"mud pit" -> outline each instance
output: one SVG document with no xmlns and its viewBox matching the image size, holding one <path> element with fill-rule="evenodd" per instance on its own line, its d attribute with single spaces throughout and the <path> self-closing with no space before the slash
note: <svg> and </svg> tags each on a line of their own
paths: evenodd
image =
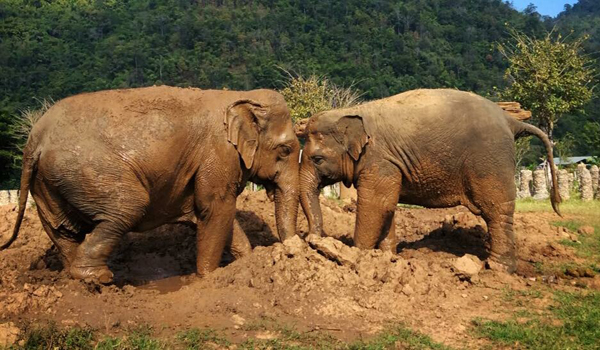
<svg viewBox="0 0 600 350">
<path fill-rule="evenodd" d="M 19 238 L 10 249 L 0 252 L 0 323 L 32 321 L 37 322 L 54 321 L 63 326 L 90 326 L 108 334 L 115 334 L 135 325 L 151 325 L 160 334 L 169 335 L 190 327 L 209 327 L 223 331 L 235 340 L 254 336 L 251 325 L 266 320 L 294 326 L 300 331 L 325 330 L 341 340 L 367 338 L 391 323 L 402 323 L 449 345 L 476 345 L 468 330 L 471 320 L 477 317 L 500 319 L 509 318 L 514 310 L 502 297 L 507 289 L 522 290 L 549 280 L 558 287 L 568 282 L 536 273 L 535 263 L 554 264 L 578 261 L 571 249 L 556 243 L 561 239 L 573 237 L 566 229 L 554 227 L 549 223 L 560 218 L 552 214 L 517 214 L 515 220 L 519 251 L 519 274 L 511 275 L 486 269 L 482 262 L 486 257 L 486 224 L 463 208 L 433 210 L 398 208 L 396 215 L 396 232 L 401 242 L 396 255 L 379 251 L 362 251 L 348 246 L 354 226 L 354 207 L 342 207 L 336 201 L 321 199 L 328 238 L 310 237 L 305 242 L 298 238 L 276 244 L 273 207 L 263 192 L 245 193 L 238 198 L 238 216 L 255 249 L 253 254 L 236 262 L 226 253 L 221 267 L 204 279 L 195 278 L 195 231 L 185 225 L 170 225 L 145 233 L 129 233 L 109 262 L 117 280 L 114 286 L 103 286 L 69 279 L 33 209 L 28 210 Z M 13 206 L 0 207 L 0 236 L 3 241 L 9 236 L 16 216 Z M 299 229 L 306 232 L 307 223 L 300 214 Z M 597 277 L 587 282 L 594 288 L 600 285 Z M 548 304 L 548 298 L 540 298 L 535 303 Z"/>
</svg>

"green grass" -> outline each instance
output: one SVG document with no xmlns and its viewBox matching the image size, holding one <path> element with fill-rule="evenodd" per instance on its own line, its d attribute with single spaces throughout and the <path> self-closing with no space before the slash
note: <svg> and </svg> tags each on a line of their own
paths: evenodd
<svg viewBox="0 0 600 350">
<path fill-rule="evenodd" d="M 552 225 L 556 227 L 562 227 L 566 228 L 570 231 L 573 232 L 577 232 L 578 229 L 582 226 L 581 222 L 574 220 L 568 220 L 564 221 L 555 221 L 551 222 Z"/>
<path fill-rule="evenodd" d="M 142 326 L 129 331 L 128 335 L 123 337 L 106 337 L 96 344 L 94 349 L 101 350 L 159 350 L 170 348 L 158 339 L 153 338 L 152 328 L 148 326 Z"/>
<path fill-rule="evenodd" d="M 435 342 L 429 337 L 412 331 L 400 326 L 389 329 L 382 334 L 373 339 L 366 342 L 357 342 L 348 346 L 346 349 L 355 350 L 363 349 L 368 350 L 393 349 L 419 350 L 432 349 L 441 350 L 450 348 L 442 344 Z"/>
<path fill-rule="evenodd" d="M 195 350 L 211 348 L 227 347 L 231 344 L 227 339 L 220 335 L 215 331 L 211 329 L 205 329 L 201 330 L 196 328 L 180 333 L 177 337 L 178 340 L 184 344 L 186 350 Z"/>
<path fill-rule="evenodd" d="M 94 338 L 94 330 L 87 328 L 76 328 L 65 330 L 60 330 L 53 322 L 43 327 L 40 327 L 29 324 L 22 327 L 23 331 L 26 335 L 22 346 L 18 347 L 17 346 L 9 347 L 9 349 L 36 349 L 75 349 L 73 350 L 93 349 L 92 345 Z"/>
<path fill-rule="evenodd" d="M 188 350 L 233 348 L 238 349 L 267 349 L 271 350 L 286 349 L 332 349 L 356 350 L 397 349 L 397 348 L 414 350 L 429 349 L 450 349 L 432 340 L 427 336 L 412 331 L 400 326 L 391 327 L 370 340 L 345 343 L 322 331 L 299 332 L 294 327 L 278 325 L 273 319 L 243 327 L 245 332 L 261 331 L 268 331 L 274 335 L 274 339 L 257 339 L 250 334 L 249 338 L 241 343 L 235 345 L 215 330 L 207 329 L 192 329 L 181 332 L 175 336 L 165 339 L 159 339 L 155 337 L 150 327 L 141 327 L 130 330 L 123 336 L 115 337 L 104 336 L 89 328 L 82 328 L 60 329 L 54 323 L 41 326 L 25 326 L 21 334 L 20 345 L 13 345 L 9 350 L 25 349 L 29 350 L 56 349 L 95 350 L 145 350 L 184 349 Z"/>
<path fill-rule="evenodd" d="M 492 347 L 506 347 L 524 349 L 600 349 L 600 292 L 583 291 L 585 292 L 557 292 L 551 307 L 540 314 L 529 308 L 517 311 L 512 319 L 503 322 L 479 319 L 473 320 L 473 330 L 478 336 L 489 339 L 492 343 Z M 570 200 L 560 205 L 561 212 L 574 218 L 553 221 L 552 225 L 566 228 L 578 237 L 578 242 L 563 240 L 559 242 L 573 248 L 578 256 L 585 259 L 585 263 L 564 262 L 551 267 L 536 265 L 536 270 L 543 271 L 549 268 L 564 273 L 569 269 L 587 267 L 599 273 L 600 253 L 600 201 L 584 202 L 577 200 Z M 517 212 L 553 212 L 549 201 L 517 200 L 516 207 Z M 539 292 L 526 293 L 507 290 L 503 292 L 503 300 L 527 307 L 530 299 L 540 297 Z M 594 234 L 588 235 L 577 234 L 577 230 L 583 225 L 589 225 L 595 228 Z M 583 283 L 578 287 L 585 288 Z"/>
<path fill-rule="evenodd" d="M 475 331 L 479 336 L 490 339 L 494 343 L 522 349 L 598 349 L 600 342 L 600 293 L 596 292 L 584 294 L 580 293 L 566 293 L 562 292 L 555 295 L 555 302 L 544 316 L 532 316 L 525 320 L 517 319 L 502 322 L 478 319 L 473 321 Z"/>
<path fill-rule="evenodd" d="M 592 218 L 595 217 L 596 224 L 600 224 L 600 201 L 596 200 L 585 202 L 575 199 L 571 199 L 560 204 L 559 208 L 562 214 L 583 216 Z M 529 198 L 527 199 L 520 199 L 516 201 L 516 212 L 553 212 L 550 201 L 549 199 L 540 201 Z"/>
</svg>

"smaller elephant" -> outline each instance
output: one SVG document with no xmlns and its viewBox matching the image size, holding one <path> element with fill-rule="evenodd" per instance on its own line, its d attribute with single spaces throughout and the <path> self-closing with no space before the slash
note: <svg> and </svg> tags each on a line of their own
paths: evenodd
<svg viewBox="0 0 600 350">
<path fill-rule="evenodd" d="M 354 183 L 358 194 L 354 244 L 360 248 L 396 249 L 393 219 L 397 202 L 435 208 L 463 205 L 486 221 L 491 241 L 491 265 L 512 272 L 516 270 L 516 249 L 513 228 L 513 219 L 516 191 L 514 179 L 515 169 L 514 139 L 527 135 L 535 135 L 543 141 L 551 168 L 553 183 L 551 199 L 554 210 L 558 213 L 559 196 L 550 140 L 540 129 L 512 118 L 493 102 L 471 93 L 446 89 L 428 90 L 424 89 L 412 91 L 353 107 L 322 112 L 310 118 L 306 128 L 306 142 L 302 156 L 300 174 L 300 200 L 309 224 L 309 234 L 323 234 L 322 215 L 318 199 L 321 187 L 341 181 L 348 187 Z"/>
<path fill-rule="evenodd" d="M 286 102 L 279 93 L 269 90 L 256 90 L 244 92 L 190 89 L 160 86 L 146 88 L 104 91 L 77 95 L 61 100 L 49 109 L 34 126 L 24 150 L 18 216 L 12 236 L 0 249 L 5 249 L 16 239 L 24 213 L 28 190 L 33 195 L 43 227 L 59 251 L 64 265 L 73 278 L 92 278 L 104 283 L 112 282 L 113 275 L 107 266 L 107 259 L 125 233 L 131 231 L 146 231 L 167 223 L 185 222 L 197 225 L 197 272 L 201 276 L 217 268 L 225 246 L 230 243 L 233 254 L 238 256 L 250 250 L 250 244 L 235 219 L 236 199 L 249 181 L 264 185 L 270 198 L 275 201 L 275 215 L 278 234 L 281 240 L 296 233 L 298 201 L 299 142 L 295 135 Z"/>
</svg>

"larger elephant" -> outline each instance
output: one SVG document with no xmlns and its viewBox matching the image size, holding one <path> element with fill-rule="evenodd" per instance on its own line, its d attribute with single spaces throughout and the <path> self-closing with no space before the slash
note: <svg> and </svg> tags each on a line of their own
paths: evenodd
<svg viewBox="0 0 600 350">
<path fill-rule="evenodd" d="M 511 272 L 516 268 L 516 250 L 513 229 L 513 216 L 515 204 L 515 162 L 514 139 L 529 133 L 540 138 L 544 143 L 551 168 L 554 187 L 551 196 L 554 209 L 558 212 L 559 197 L 550 141 L 546 135 L 539 129 L 510 117 L 494 103 L 475 94 L 448 89 L 430 90 L 423 89 L 411 91 L 346 109 L 333 110 L 317 114 L 309 120 L 306 130 L 306 144 L 303 151 L 300 174 L 300 189 L 301 203 L 309 223 L 309 233 L 322 234 L 322 216 L 318 198 L 321 187 L 340 181 L 347 186 L 354 184 L 358 193 L 354 243 L 357 247 L 369 249 L 379 246 L 383 249 L 395 249 L 393 217 L 397 203 L 415 204 L 427 207 L 447 207 L 463 205 L 486 221 L 491 240 L 491 264 Z"/>
<path fill-rule="evenodd" d="M 107 259 L 123 235 L 129 231 L 145 231 L 166 223 L 186 221 L 197 223 L 197 273 L 203 275 L 217 268 L 228 239 L 235 249 L 250 250 L 247 239 L 234 220 L 237 196 L 242 192 L 247 180 L 264 185 L 270 198 L 274 199 L 277 230 L 281 240 L 295 234 L 298 204 L 299 143 L 294 133 L 287 105 L 279 93 L 267 89 L 244 92 L 160 87 L 104 91 L 79 95 L 61 100 L 49 109 L 34 126 L 24 151 L 18 219 L 10 241 L 0 248 L 5 249 L 16 238 L 25 208 L 28 190 L 32 193 L 44 228 L 60 252 L 64 264 L 74 278 L 95 278 L 107 284 L 114 277 L 107 265 Z"/>
</svg>

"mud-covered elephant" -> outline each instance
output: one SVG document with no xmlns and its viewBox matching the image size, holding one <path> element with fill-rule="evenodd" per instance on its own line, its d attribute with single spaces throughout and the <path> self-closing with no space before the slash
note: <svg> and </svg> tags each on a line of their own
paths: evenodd
<svg viewBox="0 0 600 350">
<path fill-rule="evenodd" d="M 281 240 L 295 234 L 298 204 L 299 143 L 294 133 L 287 105 L 279 93 L 268 90 L 257 90 L 245 92 L 187 89 L 162 86 L 145 88 L 105 91 L 82 94 L 61 100 L 49 109 L 34 126 L 24 150 L 18 217 L 11 239 L 0 248 L 5 248 L 16 239 L 25 208 L 28 190 L 33 194 L 42 224 L 59 251 L 65 266 L 74 278 L 95 278 L 104 283 L 111 282 L 113 275 L 107 266 L 107 259 L 123 235 L 129 231 L 145 231 L 170 222 L 192 222 L 197 224 L 197 273 L 203 275 L 217 268 L 228 240 L 238 255 L 251 249 L 246 237 L 234 220 L 237 196 L 242 192 L 247 181 L 263 184 L 274 203 L 278 234 Z"/>
<path fill-rule="evenodd" d="M 424 89 L 411 91 L 349 108 L 322 112 L 310 118 L 306 130 L 306 143 L 303 151 L 300 174 L 300 199 L 309 224 L 309 234 L 323 234 L 322 217 L 318 198 L 322 187 L 340 181 L 347 186 L 354 184 L 358 193 L 354 244 L 360 248 L 396 249 L 393 218 L 397 202 L 435 208 L 463 205 L 486 221 L 490 237 L 490 265 L 513 272 L 516 267 L 516 250 L 513 229 L 513 216 L 515 204 L 515 162 L 514 139 L 532 133 L 544 142 L 551 168 L 553 184 L 557 184 L 550 141 L 541 130 L 510 117 L 497 105 L 475 94 L 448 89 L 428 90 Z M 555 185 L 551 195 L 555 212 L 560 199 Z"/>
</svg>

